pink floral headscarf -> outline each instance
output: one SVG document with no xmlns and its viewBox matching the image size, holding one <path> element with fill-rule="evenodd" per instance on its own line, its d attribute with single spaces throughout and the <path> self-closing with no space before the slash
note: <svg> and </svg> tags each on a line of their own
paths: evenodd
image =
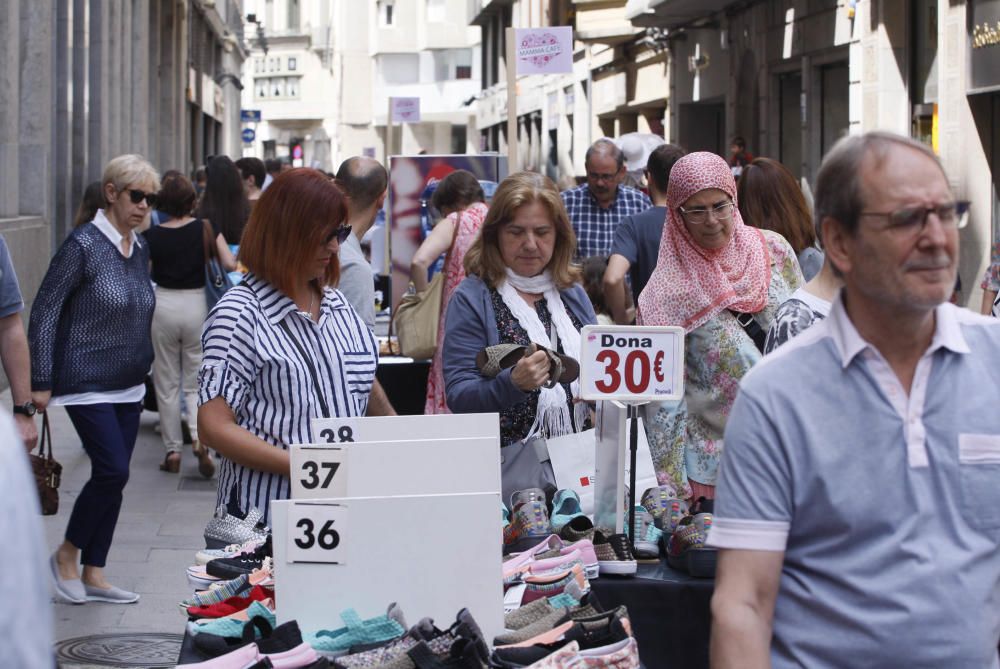
<svg viewBox="0 0 1000 669">
<path fill-rule="evenodd" d="M 657 264 L 638 300 L 638 323 L 642 325 L 660 325 L 681 326 L 689 333 L 704 324 L 721 311 L 727 309 L 747 313 L 757 313 L 766 306 L 770 277 L 770 258 L 765 239 L 760 230 L 744 224 L 736 206 L 733 211 L 733 236 L 728 246 L 713 250 L 703 248 L 690 236 L 677 209 L 689 198 L 702 190 L 715 188 L 725 192 L 737 203 L 735 182 L 729 166 L 721 156 L 707 152 L 695 152 L 680 159 L 672 168 L 667 193 L 667 220 L 663 230 Z"/>
</svg>

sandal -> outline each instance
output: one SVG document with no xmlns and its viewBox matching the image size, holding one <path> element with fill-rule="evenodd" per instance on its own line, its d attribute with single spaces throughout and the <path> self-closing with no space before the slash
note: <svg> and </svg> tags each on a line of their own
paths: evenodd
<svg viewBox="0 0 1000 669">
<path fill-rule="evenodd" d="M 213 475 L 215 471 L 215 465 L 213 461 L 212 456 L 208 447 L 198 441 L 193 441 L 193 450 L 198 459 L 198 472 L 205 478 L 210 479 Z"/>
<path fill-rule="evenodd" d="M 171 473 L 178 473 L 180 469 L 181 455 L 179 452 L 173 451 L 167 454 L 164 460 L 164 462 L 159 465 L 159 470 Z"/>
</svg>

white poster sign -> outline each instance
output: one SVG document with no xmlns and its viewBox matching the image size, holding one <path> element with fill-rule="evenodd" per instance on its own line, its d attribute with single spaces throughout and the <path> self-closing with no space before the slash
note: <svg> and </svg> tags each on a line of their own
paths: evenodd
<svg viewBox="0 0 1000 669">
<path fill-rule="evenodd" d="M 604 326 L 588 325 L 581 330 L 580 385 L 582 398 L 588 400 L 614 400 L 628 402 L 680 400 L 683 396 L 684 348 L 684 329 L 677 327 L 638 326 Z"/>
<path fill-rule="evenodd" d="M 567 26 L 553 27 L 516 29 L 516 73 L 520 75 L 536 74 L 573 73 L 573 41 L 572 28 Z"/>
<path fill-rule="evenodd" d="M 416 123 L 421 120 L 420 113 L 420 97 L 394 97 L 390 98 L 391 112 L 391 121 L 394 123 Z"/>
</svg>

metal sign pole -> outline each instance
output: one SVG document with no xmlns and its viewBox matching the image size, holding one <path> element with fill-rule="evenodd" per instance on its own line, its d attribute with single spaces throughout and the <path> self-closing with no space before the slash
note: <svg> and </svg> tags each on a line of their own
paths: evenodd
<svg viewBox="0 0 1000 669">
<path fill-rule="evenodd" d="M 639 424 L 638 419 L 638 404 L 627 403 L 627 416 L 629 420 L 630 469 L 629 476 L 629 498 L 628 531 L 626 535 L 630 537 L 633 549 L 637 540 L 635 536 L 635 525 L 636 475 Z"/>
</svg>

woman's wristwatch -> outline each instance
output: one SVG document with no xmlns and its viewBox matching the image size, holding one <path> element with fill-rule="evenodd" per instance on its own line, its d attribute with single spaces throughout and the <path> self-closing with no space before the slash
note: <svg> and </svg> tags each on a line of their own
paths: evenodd
<svg viewBox="0 0 1000 669">
<path fill-rule="evenodd" d="M 37 412 L 35 404 L 30 400 L 22 404 L 13 406 L 13 413 L 33 417 Z"/>
</svg>

